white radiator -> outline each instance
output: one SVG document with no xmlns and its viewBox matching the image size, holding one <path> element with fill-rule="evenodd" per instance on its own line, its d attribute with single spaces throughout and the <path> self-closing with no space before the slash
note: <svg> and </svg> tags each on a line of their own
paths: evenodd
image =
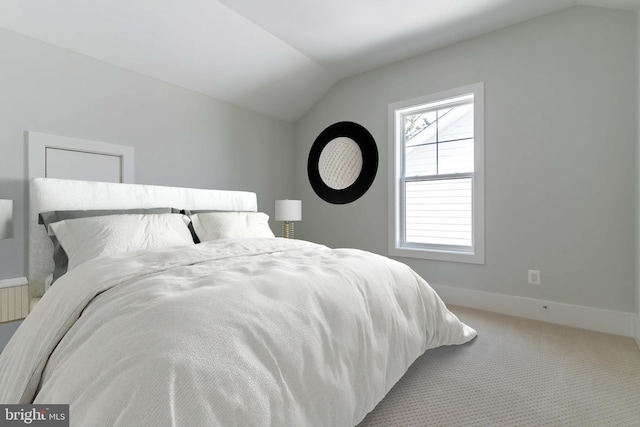
<svg viewBox="0 0 640 427">
<path fill-rule="evenodd" d="M 8 322 L 25 318 L 29 311 L 29 307 L 30 299 L 28 285 L 24 285 L 20 286 L 16 286 L 0 288 L 0 323 Z"/>
</svg>

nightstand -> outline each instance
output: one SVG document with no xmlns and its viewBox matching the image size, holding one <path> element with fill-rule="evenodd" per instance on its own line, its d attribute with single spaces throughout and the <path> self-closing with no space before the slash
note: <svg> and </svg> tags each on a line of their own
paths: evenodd
<svg viewBox="0 0 640 427">
<path fill-rule="evenodd" d="M 30 300 L 28 285 L 26 278 L 18 278 L 16 279 L 10 279 L 0 280 L 0 353 L 28 313 Z"/>
</svg>

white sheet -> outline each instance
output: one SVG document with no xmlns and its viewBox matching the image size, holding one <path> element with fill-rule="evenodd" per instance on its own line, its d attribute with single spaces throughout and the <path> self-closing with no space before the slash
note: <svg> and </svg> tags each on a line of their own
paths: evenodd
<svg viewBox="0 0 640 427">
<path fill-rule="evenodd" d="M 475 332 L 450 313 L 428 284 L 404 264 L 362 251 L 346 249 L 333 250 L 307 242 L 282 239 L 217 240 L 178 250 L 162 249 L 114 256 L 84 263 L 65 275 L 47 292 L 0 355 L 0 403 L 70 403 L 71 425 L 284 426 L 351 426 L 361 422 L 423 351 L 441 345 L 461 344 L 475 337 Z"/>
</svg>

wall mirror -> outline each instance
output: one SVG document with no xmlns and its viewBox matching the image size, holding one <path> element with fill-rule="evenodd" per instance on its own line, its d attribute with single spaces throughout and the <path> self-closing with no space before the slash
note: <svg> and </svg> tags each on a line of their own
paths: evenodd
<svg viewBox="0 0 640 427">
<path fill-rule="evenodd" d="M 371 134 L 361 125 L 351 122 L 338 122 L 326 128 L 317 138 L 312 146 L 308 159 L 308 173 L 310 184 L 318 196 L 329 203 L 344 204 L 357 200 L 369 189 L 376 175 L 378 164 L 378 153 L 375 141 Z"/>
</svg>

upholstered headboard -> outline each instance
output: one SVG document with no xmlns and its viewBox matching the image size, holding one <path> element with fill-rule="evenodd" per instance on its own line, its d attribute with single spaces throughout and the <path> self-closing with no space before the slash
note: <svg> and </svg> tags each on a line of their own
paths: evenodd
<svg viewBox="0 0 640 427">
<path fill-rule="evenodd" d="M 29 207 L 29 279 L 32 297 L 41 296 L 44 292 L 44 282 L 46 277 L 53 272 L 53 245 L 43 226 L 38 224 L 38 215 L 42 212 L 59 210 L 122 209 L 168 207 L 180 209 L 205 209 L 251 211 L 257 211 L 257 198 L 255 193 L 250 192 L 200 189 L 85 181 L 66 180 L 47 178 L 34 178 L 30 180 Z"/>
</svg>

